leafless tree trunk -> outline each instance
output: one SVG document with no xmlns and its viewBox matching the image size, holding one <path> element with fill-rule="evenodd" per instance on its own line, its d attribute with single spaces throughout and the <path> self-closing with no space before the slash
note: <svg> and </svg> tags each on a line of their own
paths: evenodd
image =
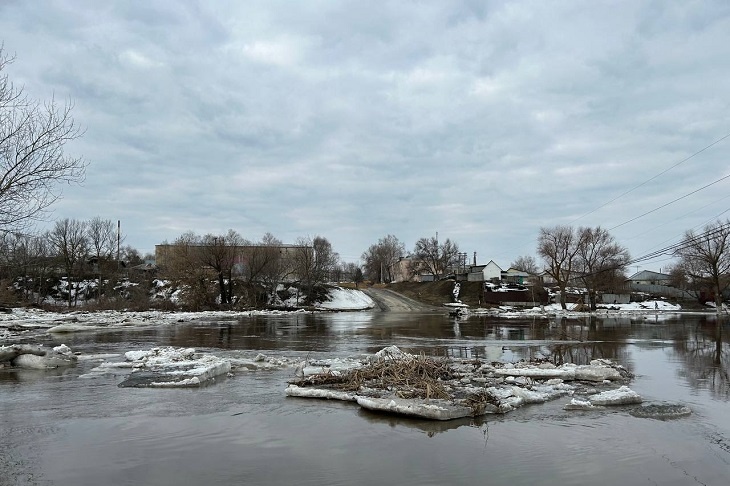
<svg viewBox="0 0 730 486">
<path fill-rule="evenodd" d="M 566 310 L 566 290 L 568 283 L 573 277 L 573 266 L 575 262 L 575 257 L 578 250 L 577 239 L 574 228 L 567 226 L 556 226 L 551 228 L 541 228 L 538 240 L 538 246 L 537 253 L 543 258 L 546 268 L 546 273 L 555 279 L 560 291 L 560 303 L 562 308 Z"/>
<path fill-rule="evenodd" d="M 446 272 L 450 268 L 458 263 L 459 248 L 457 243 L 453 242 L 447 238 L 443 243 L 439 243 L 436 237 L 421 238 L 416 242 L 413 254 L 416 266 L 423 265 L 427 270 L 433 274 L 435 280 L 439 280 Z"/>
<path fill-rule="evenodd" d="M 83 263 L 88 253 L 88 242 L 86 234 L 86 222 L 66 218 L 57 222 L 49 234 L 51 244 L 63 263 L 66 273 L 69 296 L 68 297 L 68 307 L 72 306 L 74 294 L 78 294 L 78 284 L 74 290 L 76 272 Z"/>
<path fill-rule="evenodd" d="M 102 300 L 104 282 L 103 277 L 106 270 L 111 271 L 117 244 L 117 239 L 116 228 L 112 220 L 105 220 L 98 216 L 87 222 L 87 233 L 91 254 L 96 259 L 98 284 L 97 290 L 99 300 Z"/>
<path fill-rule="evenodd" d="M 695 283 L 712 290 L 715 296 L 715 302 L 718 314 L 721 312 L 724 292 L 730 287 L 730 219 L 723 222 L 719 220 L 706 226 L 701 234 L 696 234 L 691 230 L 686 232 L 681 244 L 675 254 L 680 257 L 682 267 L 690 279 Z"/>
<path fill-rule="evenodd" d="M 73 158 L 64 154 L 64 146 L 82 135 L 71 116 L 72 104 L 61 107 L 52 99 L 44 104 L 28 99 L 20 89 L 16 88 L 2 71 L 13 59 L 7 57 L 0 45 L 0 230 L 17 230 L 27 227 L 29 222 L 41 216 L 47 208 L 57 200 L 60 195 L 59 184 L 83 181 L 86 165 L 80 158 Z"/>
<path fill-rule="evenodd" d="M 259 244 L 247 247 L 246 252 L 246 272 L 248 283 L 260 282 L 264 287 L 269 295 L 273 295 L 279 283 L 287 277 L 292 271 L 292 256 L 284 248 L 281 241 L 277 239 L 270 233 L 266 233 Z"/>
<path fill-rule="evenodd" d="M 377 281 L 392 282 L 394 279 L 394 266 L 399 260 L 405 256 L 405 245 L 399 241 L 397 237 L 389 234 L 385 237 L 381 238 L 377 243 L 370 246 L 363 254 L 361 258 L 364 262 L 365 272 L 370 280 Z"/>
<path fill-rule="evenodd" d="M 621 276 L 630 258 L 628 250 L 616 242 L 613 236 L 606 230 L 599 227 L 594 228 L 582 227 L 578 229 L 577 258 L 576 266 L 589 295 L 591 310 L 596 310 L 596 292 L 602 287 L 607 287 L 615 284 L 617 274 Z"/>
<path fill-rule="evenodd" d="M 195 311 L 201 310 L 210 304 L 208 292 L 209 270 L 205 269 L 201 263 L 201 238 L 190 230 L 178 237 L 170 247 L 172 251 L 166 256 L 163 270 L 166 276 L 182 289 L 182 293 L 186 307 Z"/>
<path fill-rule="evenodd" d="M 40 304 L 45 297 L 44 290 L 44 283 L 46 278 L 51 274 L 53 261 L 53 251 L 50 244 L 50 240 L 49 231 L 32 239 L 31 246 L 31 253 L 33 257 L 33 265 L 36 284 L 35 288 L 37 293 L 37 303 Z"/>
<path fill-rule="evenodd" d="M 243 239 L 236 231 L 230 230 L 224 235 L 215 235 L 209 234 L 204 236 L 201 241 L 200 257 L 201 263 L 211 268 L 216 272 L 220 291 L 220 301 L 222 305 L 228 305 L 232 303 L 233 268 L 236 262 L 236 258 L 243 244 Z"/>
<path fill-rule="evenodd" d="M 510 267 L 534 275 L 539 272 L 538 264 L 533 256 L 526 255 L 518 257 L 515 261 L 510 264 Z"/>
<path fill-rule="evenodd" d="M 295 250 L 294 258 L 295 272 L 299 280 L 306 290 L 308 299 L 312 299 L 312 291 L 316 285 L 325 283 L 328 279 L 332 270 L 339 260 L 339 255 L 333 251 L 331 245 L 327 239 L 317 235 L 314 239 L 306 238 L 300 238 L 298 241 L 298 246 Z"/>
</svg>

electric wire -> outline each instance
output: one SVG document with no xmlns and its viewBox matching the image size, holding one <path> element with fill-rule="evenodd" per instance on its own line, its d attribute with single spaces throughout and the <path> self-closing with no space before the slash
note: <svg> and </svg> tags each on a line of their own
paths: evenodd
<svg viewBox="0 0 730 486">
<path fill-rule="evenodd" d="M 730 174 L 723 177 L 704 186 L 662 205 L 635 217 L 623 222 L 608 229 L 610 231 L 620 227 L 637 220 L 647 215 L 655 212 L 677 202 L 720 182 L 729 178 L 730 178 Z"/>
<path fill-rule="evenodd" d="M 685 162 L 691 159 L 726 139 L 730 137 L 730 132 L 724 136 L 678 162 L 652 177 L 637 185 L 587 213 L 573 220 L 568 224 L 571 224 L 609 205 L 619 199 L 663 175 Z"/>
</svg>

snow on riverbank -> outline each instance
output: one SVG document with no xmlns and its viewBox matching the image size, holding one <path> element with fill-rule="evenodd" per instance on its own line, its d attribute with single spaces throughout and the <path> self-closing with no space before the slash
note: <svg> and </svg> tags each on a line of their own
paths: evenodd
<svg viewBox="0 0 730 486">
<path fill-rule="evenodd" d="M 605 316 L 647 314 L 680 312 L 683 308 L 678 304 L 674 304 L 661 300 L 649 300 L 642 302 L 634 302 L 626 304 L 599 304 L 597 310 L 589 312 L 579 310 L 581 306 L 574 304 L 566 304 L 566 310 L 562 309 L 561 304 L 551 304 L 543 306 L 522 309 L 509 306 L 500 306 L 496 308 L 482 308 L 468 309 L 468 314 L 483 315 L 490 315 L 495 317 L 510 318 L 535 317 L 552 317 L 556 316 L 573 317 L 579 317 L 588 315 Z"/>
<path fill-rule="evenodd" d="M 329 290 L 329 300 L 321 303 L 315 306 L 320 309 L 335 310 L 365 310 L 375 308 L 375 303 L 370 297 L 360 290 L 350 289 L 336 287 Z"/>
<path fill-rule="evenodd" d="M 152 311 L 117 311 L 113 310 L 95 311 L 87 311 L 80 309 L 75 309 L 69 312 L 53 312 L 32 308 L 13 308 L 9 313 L 0 313 L 0 342 L 24 335 L 34 335 L 40 332 L 60 334 L 95 331 L 122 328 L 140 328 L 192 321 L 211 320 L 228 320 L 251 316 L 292 315 L 308 312 L 302 309 L 292 311 L 272 310 L 214 311 L 187 312 Z M 317 307 L 323 311 L 342 311 L 365 310 L 375 307 L 375 303 L 363 291 L 335 287 L 330 289 L 328 300 Z"/>
</svg>

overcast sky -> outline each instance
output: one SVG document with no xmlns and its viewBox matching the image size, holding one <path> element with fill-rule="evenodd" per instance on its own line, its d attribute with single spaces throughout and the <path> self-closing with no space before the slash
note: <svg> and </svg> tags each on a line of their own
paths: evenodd
<svg viewBox="0 0 730 486">
<path fill-rule="evenodd" d="M 48 1 L 0 0 L 0 37 L 6 52 L 17 57 L 5 72 L 35 99 L 73 100 L 75 121 L 87 130 L 83 137 L 67 147 L 67 154 L 83 156 L 89 164 L 84 185 L 66 187 L 51 217 L 120 219 L 127 243 L 145 252 L 188 231 L 222 233 L 231 228 L 254 241 L 268 231 L 289 244 L 304 236 L 324 235 L 345 261 L 357 261 L 367 246 L 392 233 L 411 250 L 417 238 L 434 235 L 454 240 L 481 264 L 493 259 L 505 268 L 519 255 L 534 255 L 539 227 L 566 224 L 614 227 L 730 174 L 730 137 L 608 205 L 603 205 L 730 133 L 730 1 L 392 1 Z M 636 257 L 679 240 L 684 231 L 730 213 L 730 178 L 611 231 Z M 641 265 L 655 271 L 668 263 L 666 258 Z"/>
</svg>

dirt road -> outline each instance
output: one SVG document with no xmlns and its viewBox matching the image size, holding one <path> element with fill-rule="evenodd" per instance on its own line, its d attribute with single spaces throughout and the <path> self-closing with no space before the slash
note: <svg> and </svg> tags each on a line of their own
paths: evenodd
<svg viewBox="0 0 730 486">
<path fill-rule="evenodd" d="M 388 289 L 369 288 L 362 290 L 373 299 L 382 311 L 405 312 L 441 310 L 439 308 L 426 304 L 414 300 Z"/>
</svg>

